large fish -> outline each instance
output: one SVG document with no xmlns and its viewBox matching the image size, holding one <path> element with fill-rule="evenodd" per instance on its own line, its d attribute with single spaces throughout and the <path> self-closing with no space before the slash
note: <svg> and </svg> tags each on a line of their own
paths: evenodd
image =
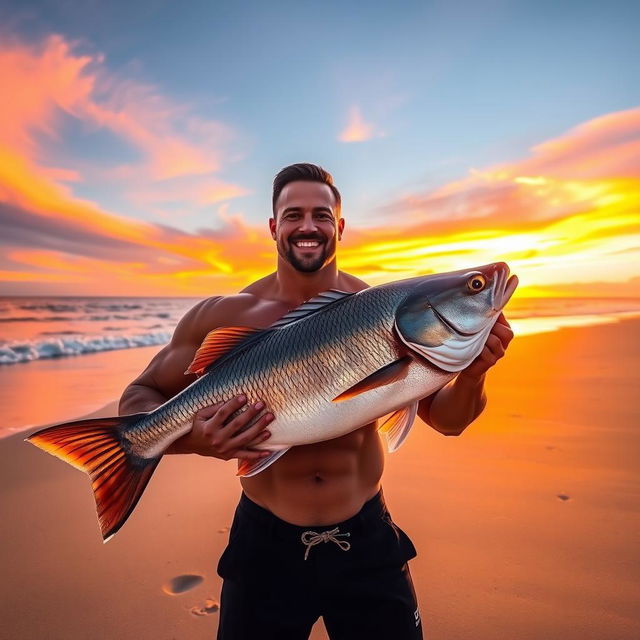
<svg viewBox="0 0 640 640">
<path fill-rule="evenodd" d="M 269 457 L 242 463 L 237 474 L 250 477 L 268 467 L 293 446 L 331 439 L 348 433 L 383 416 L 388 416 L 379 428 L 387 437 L 389 451 L 395 451 L 407 436 L 416 415 L 418 400 L 441 388 L 478 356 L 496 319 L 518 284 L 503 262 L 478 268 L 413 278 L 373 287 L 353 294 L 330 290 L 302 305 L 265 330 L 237 327 L 217 328 L 207 336 L 186 373 L 196 373 L 201 377 L 153 412 L 109 418 L 83 420 L 47 428 L 31 435 L 27 440 L 91 475 L 101 532 L 105 541 L 119 530 L 133 510 L 168 445 L 191 429 L 193 414 L 200 409 L 245 393 L 249 404 L 263 398 L 276 417 L 269 427 L 271 438 L 256 447 L 274 451 Z"/>
</svg>

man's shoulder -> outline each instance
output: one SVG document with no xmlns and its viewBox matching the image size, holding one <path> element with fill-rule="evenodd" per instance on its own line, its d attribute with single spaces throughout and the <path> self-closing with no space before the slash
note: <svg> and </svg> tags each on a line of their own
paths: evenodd
<svg viewBox="0 0 640 640">
<path fill-rule="evenodd" d="M 212 297 L 204 300 L 197 304 L 185 317 L 191 331 L 196 335 L 203 338 L 207 333 L 216 328 L 227 326 L 239 326 L 262 327 L 269 326 L 288 309 L 282 309 L 282 304 L 262 297 L 256 293 L 244 291 L 236 294 Z"/>
<path fill-rule="evenodd" d="M 237 314 L 252 308 L 261 300 L 256 294 L 246 292 L 242 292 L 236 294 L 213 296 L 203 300 L 191 310 L 196 312 L 197 318 L 210 323 L 218 318 L 225 318 L 232 314 Z"/>
<path fill-rule="evenodd" d="M 340 288 L 346 291 L 355 292 L 370 288 L 369 284 L 353 275 L 345 272 L 340 271 L 339 276 Z"/>
</svg>

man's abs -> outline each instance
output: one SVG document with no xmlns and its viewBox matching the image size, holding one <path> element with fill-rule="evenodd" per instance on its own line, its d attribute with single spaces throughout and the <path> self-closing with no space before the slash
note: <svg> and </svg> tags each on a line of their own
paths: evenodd
<svg viewBox="0 0 640 640">
<path fill-rule="evenodd" d="M 382 445 L 374 422 L 353 432 L 334 439 L 314 444 L 293 447 L 274 464 L 255 476 L 241 479 L 243 488 L 248 497 L 283 520 L 301 526 L 333 524 L 348 519 L 360 510 L 364 503 L 378 492 L 384 464 Z"/>
</svg>

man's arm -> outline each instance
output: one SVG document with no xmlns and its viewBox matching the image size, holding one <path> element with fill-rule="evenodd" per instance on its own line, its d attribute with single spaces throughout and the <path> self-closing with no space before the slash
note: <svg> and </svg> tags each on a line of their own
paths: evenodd
<svg viewBox="0 0 640 640">
<path fill-rule="evenodd" d="M 486 373 L 504 354 L 513 337 L 513 332 L 503 314 L 501 313 L 490 334 L 480 355 L 451 382 L 434 394 L 422 400 L 418 407 L 418 415 L 425 422 L 444 435 L 459 435 L 479 416 L 486 406 L 487 399 L 484 387 Z"/>
<path fill-rule="evenodd" d="M 196 375 L 183 375 L 209 330 L 222 325 L 215 322 L 215 305 L 220 299 L 206 299 L 190 310 L 177 325 L 170 343 L 155 356 L 145 370 L 125 390 L 120 400 L 119 415 L 152 411 L 195 381 Z M 226 402 L 203 408 L 194 415 L 192 430 L 175 441 L 164 453 L 192 453 L 224 459 L 239 458 L 253 460 L 267 456 L 270 452 L 252 450 L 251 447 L 267 439 L 270 434 L 265 428 L 274 416 L 268 412 L 247 430 L 246 426 L 265 408 L 261 403 L 251 406 L 229 422 L 229 417 L 246 404 L 246 397 L 237 397 Z"/>
<path fill-rule="evenodd" d="M 168 345 L 163 348 L 151 361 L 145 369 L 125 390 L 120 398 L 119 409 L 120 415 L 152 411 L 185 388 L 197 378 L 192 374 L 185 376 L 184 372 L 190 364 L 199 345 L 205 337 L 201 329 L 203 312 L 211 309 L 213 300 L 209 299 L 196 304 L 179 322 Z"/>
</svg>

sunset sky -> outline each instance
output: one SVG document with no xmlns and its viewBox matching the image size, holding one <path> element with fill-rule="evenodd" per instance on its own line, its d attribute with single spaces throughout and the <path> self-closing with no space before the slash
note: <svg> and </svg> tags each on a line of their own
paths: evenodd
<svg viewBox="0 0 640 640">
<path fill-rule="evenodd" d="M 221 2 L 5 1 L 0 8 L 0 295 L 210 295 L 236 291 L 275 267 L 275 247 L 267 231 L 273 175 L 285 164 L 307 161 L 321 164 L 332 173 L 342 193 L 346 228 L 339 256 L 340 267 L 374 284 L 417 274 L 464 268 L 504 259 L 521 278 L 520 295 L 640 296 L 640 3 L 630 2 L 409 2 L 391 3 Z"/>
</svg>

